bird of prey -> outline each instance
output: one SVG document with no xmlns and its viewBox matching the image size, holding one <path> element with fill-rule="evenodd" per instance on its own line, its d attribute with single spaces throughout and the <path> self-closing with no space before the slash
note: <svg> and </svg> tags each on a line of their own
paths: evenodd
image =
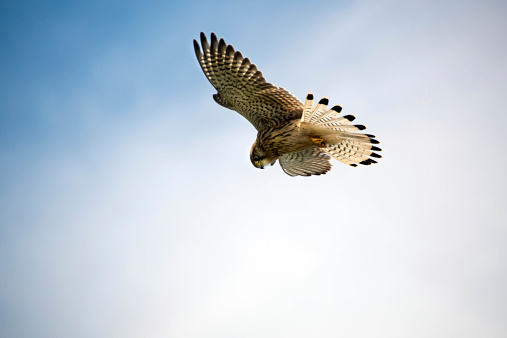
<svg viewBox="0 0 507 338">
<path fill-rule="evenodd" d="M 255 167 L 262 169 L 278 160 L 284 172 L 291 176 L 307 176 L 325 174 L 332 168 L 331 157 L 354 168 L 359 164 L 366 165 L 377 163 L 373 158 L 381 158 L 375 151 L 382 150 L 373 144 L 379 144 L 374 135 L 356 133 L 367 128 L 363 125 L 350 125 L 355 118 L 351 115 L 339 116 L 343 107 L 336 105 L 328 110 L 329 101 L 327 97 L 322 98 L 315 107 L 312 93 L 308 93 L 304 104 L 285 89 L 267 82 L 260 70 L 231 45 L 227 45 L 222 37 L 219 41 L 215 34 L 211 32 L 211 44 L 207 39 L 202 31 L 200 35 L 201 46 L 197 41 L 193 40 L 196 57 L 206 77 L 217 91 L 213 96 L 214 100 L 222 106 L 236 111 L 248 120 L 259 132 L 250 152 L 250 160 Z"/>
</svg>

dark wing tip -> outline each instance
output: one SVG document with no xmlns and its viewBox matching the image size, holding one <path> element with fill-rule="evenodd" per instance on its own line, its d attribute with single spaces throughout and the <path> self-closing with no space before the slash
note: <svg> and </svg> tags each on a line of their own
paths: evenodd
<svg viewBox="0 0 507 338">
<path fill-rule="evenodd" d="M 212 53 L 216 52 L 218 47 L 218 40 L 216 34 L 212 32 L 211 35 L 211 49 Z"/>
<path fill-rule="evenodd" d="M 353 115 L 347 115 L 343 117 L 349 121 L 351 121 L 355 120 L 355 116 Z"/>
<path fill-rule="evenodd" d="M 362 125 L 355 125 L 355 126 L 358 130 L 362 130 L 366 129 L 366 126 Z"/>
<path fill-rule="evenodd" d="M 226 44 L 224 39 L 222 38 L 221 38 L 218 45 L 218 49 L 220 54 L 221 54 L 225 53 L 227 45 Z"/>
<path fill-rule="evenodd" d="M 309 93 L 306 98 L 308 100 L 313 100 L 314 99 L 313 94 Z"/>
<path fill-rule="evenodd" d="M 319 102 L 319 104 L 327 105 L 329 104 L 329 100 L 326 98 L 322 98 Z"/>
<path fill-rule="evenodd" d="M 380 142 L 379 141 L 374 139 L 370 139 L 369 142 L 373 144 L 380 144 Z"/>
<path fill-rule="evenodd" d="M 369 156 L 377 158 L 382 158 L 382 156 L 376 153 L 371 153 Z"/>
<path fill-rule="evenodd" d="M 230 57 L 233 57 L 234 55 L 234 51 L 235 53 L 233 46 L 231 45 L 227 45 L 226 52 Z"/>
<path fill-rule="evenodd" d="M 243 58 L 243 57 L 240 51 L 236 51 L 234 55 L 234 58 L 238 60 L 242 60 Z"/>
<path fill-rule="evenodd" d="M 194 39 L 193 41 L 194 49 L 195 53 L 198 58 L 201 58 L 202 56 L 202 52 L 201 52 L 199 43 Z"/>
<path fill-rule="evenodd" d="M 209 49 L 209 44 L 207 40 L 206 36 L 204 32 L 201 32 L 200 35 L 201 44 L 203 52 L 206 53 L 206 50 Z"/>
<path fill-rule="evenodd" d="M 339 113 L 342 111 L 342 107 L 339 105 L 335 105 L 335 106 L 331 108 L 333 110 Z"/>
<path fill-rule="evenodd" d="M 350 164 L 351 167 L 357 167 L 357 164 Z"/>
<path fill-rule="evenodd" d="M 382 151 L 382 149 L 378 147 L 374 146 L 372 146 L 371 149 L 373 151 Z"/>
</svg>

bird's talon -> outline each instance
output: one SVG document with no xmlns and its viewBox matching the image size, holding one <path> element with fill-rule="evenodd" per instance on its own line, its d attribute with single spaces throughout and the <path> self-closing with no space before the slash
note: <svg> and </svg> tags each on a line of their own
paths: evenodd
<svg viewBox="0 0 507 338">
<path fill-rule="evenodd" d="M 318 137 L 310 137 L 312 141 L 313 142 L 317 144 L 317 146 L 323 148 L 327 146 L 325 142 L 322 138 Z"/>
</svg>

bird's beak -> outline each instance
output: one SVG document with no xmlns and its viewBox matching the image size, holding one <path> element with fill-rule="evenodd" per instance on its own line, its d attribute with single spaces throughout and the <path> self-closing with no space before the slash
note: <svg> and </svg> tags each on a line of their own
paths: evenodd
<svg viewBox="0 0 507 338">
<path fill-rule="evenodd" d="M 259 164 L 259 168 L 262 169 L 264 169 L 264 166 L 261 164 Z"/>
</svg>

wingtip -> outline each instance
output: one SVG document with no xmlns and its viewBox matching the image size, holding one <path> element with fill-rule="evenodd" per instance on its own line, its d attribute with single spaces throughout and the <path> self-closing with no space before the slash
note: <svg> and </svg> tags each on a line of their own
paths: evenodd
<svg viewBox="0 0 507 338">
<path fill-rule="evenodd" d="M 222 37 L 219 41 L 218 46 L 218 50 L 220 54 L 224 54 L 226 50 L 227 45 L 226 44 L 224 39 Z"/>
<path fill-rule="evenodd" d="M 216 35 L 213 31 L 211 34 L 211 41 L 210 46 L 212 53 L 216 53 L 216 52 L 218 48 L 218 40 Z"/>
<path fill-rule="evenodd" d="M 235 50 L 234 49 L 232 45 L 227 45 L 226 49 L 226 53 L 231 57 L 235 56 L 234 55 Z"/>
<path fill-rule="evenodd" d="M 209 45 L 208 41 L 204 32 L 201 32 L 200 37 L 202 49 L 205 54 L 206 52 L 206 50 L 209 49 Z"/>
<path fill-rule="evenodd" d="M 193 40 L 193 44 L 195 52 L 198 57 L 201 55 L 202 55 L 200 48 L 200 46 L 198 42 L 194 39 Z"/>
<path fill-rule="evenodd" d="M 313 100 L 314 98 L 312 93 L 310 92 L 308 92 L 306 98 L 308 100 Z"/>
<path fill-rule="evenodd" d="M 218 40 L 217 35 L 213 32 L 211 32 L 210 37 L 211 44 L 212 43 L 217 43 L 218 45 Z"/>
<path fill-rule="evenodd" d="M 234 58 L 238 60 L 238 61 L 243 60 L 243 57 L 241 52 L 239 51 L 235 51 L 234 56 Z"/>
</svg>

